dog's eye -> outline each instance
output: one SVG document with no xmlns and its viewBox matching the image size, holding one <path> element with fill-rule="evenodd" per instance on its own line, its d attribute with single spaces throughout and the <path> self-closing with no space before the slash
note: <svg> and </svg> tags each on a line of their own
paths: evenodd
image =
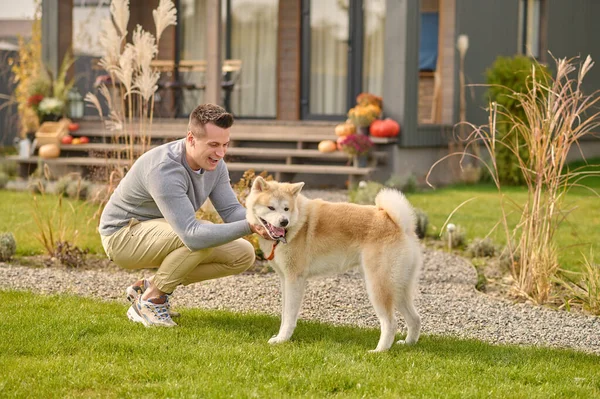
<svg viewBox="0 0 600 399">
<path fill-rule="evenodd" d="M 275 209 L 273 206 L 269 206 L 268 209 L 272 211 L 276 210 Z"/>
<path fill-rule="evenodd" d="M 284 211 L 289 211 L 289 209 L 290 208 L 286 207 L 285 206 Z"/>
</svg>

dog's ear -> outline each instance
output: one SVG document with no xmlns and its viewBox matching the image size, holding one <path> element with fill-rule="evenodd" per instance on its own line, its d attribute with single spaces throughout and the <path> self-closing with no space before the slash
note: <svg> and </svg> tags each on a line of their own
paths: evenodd
<svg viewBox="0 0 600 399">
<path fill-rule="evenodd" d="M 290 191 L 293 196 L 297 196 L 299 194 L 305 183 L 303 182 L 298 182 L 300 183 L 291 184 L 290 187 Z"/>
<path fill-rule="evenodd" d="M 269 187 L 267 182 L 260 176 L 257 176 L 253 183 L 252 188 L 253 191 L 267 191 Z"/>
</svg>

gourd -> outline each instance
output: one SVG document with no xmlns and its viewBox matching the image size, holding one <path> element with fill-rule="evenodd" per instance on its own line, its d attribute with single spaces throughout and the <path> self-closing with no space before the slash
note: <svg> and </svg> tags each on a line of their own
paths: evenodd
<svg viewBox="0 0 600 399">
<path fill-rule="evenodd" d="M 40 158 L 47 159 L 53 158 L 57 158 L 60 154 L 60 149 L 58 145 L 56 144 L 45 144 L 40 147 L 38 153 Z"/>
<path fill-rule="evenodd" d="M 335 132 L 336 136 L 340 137 L 344 137 L 355 133 L 356 129 L 354 125 L 354 124 L 346 122 L 344 123 L 338 124 L 335 128 Z"/>
<path fill-rule="evenodd" d="M 336 143 L 331 140 L 322 140 L 318 145 L 318 151 L 323 153 L 327 153 L 336 151 L 337 150 Z"/>
<path fill-rule="evenodd" d="M 370 126 L 369 133 L 374 137 L 394 137 L 398 135 L 400 131 L 400 127 L 398 123 L 390 118 L 387 118 L 383 120 L 375 120 Z"/>
</svg>

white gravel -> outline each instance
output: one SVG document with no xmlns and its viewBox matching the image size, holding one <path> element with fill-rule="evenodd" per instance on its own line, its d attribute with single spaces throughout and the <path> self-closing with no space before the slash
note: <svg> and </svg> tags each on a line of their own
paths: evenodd
<svg viewBox="0 0 600 399">
<path fill-rule="evenodd" d="M 466 260 L 448 253 L 424 249 L 424 266 L 421 276 L 416 304 L 423 321 L 422 333 L 477 339 L 496 344 L 538 345 L 574 349 L 600 355 L 600 318 L 591 316 L 554 310 L 526 303 L 516 303 L 475 291 L 476 273 Z M 39 293 L 70 293 L 113 300 L 124 301 L 124 289 L 139 276 L 150 276 L 152 271 L 129 272 L 115 267 L 95 270 L 83 270 L 59 268 L 34 268 L 0 263 L 0 289 L 30 290 Z M 173 305 L 177 308 L 197 307 L 207 309 L 221 309 L 244 312 L 256 312 L 279 316 L 281 302 L 278 277 L 273 273 L 246 273 L 239 275 L 178 288 L 173 297 Z M 344 274 L 309 282 L 300 318 L 337 324 L 379 328 L 378 321 L 368 300 L 360 273 L 353 271 Z M 327 192 L 329 200 L 345 200 L 345 192 Z M 309 192 L 308 195 L 326 197 L 320 192 Z M 405 328 L 402 319 L 399 315 L 400 327 Z"/>
</svg>

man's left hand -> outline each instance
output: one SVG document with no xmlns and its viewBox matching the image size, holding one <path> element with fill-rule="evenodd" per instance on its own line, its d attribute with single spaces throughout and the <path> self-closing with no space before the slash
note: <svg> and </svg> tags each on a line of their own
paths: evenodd
<svg viewBox="0 0 600 399">
<path fill-rule="evenodd" d="M 273 240 L 265 228 L 261 225 L 256 225 L 250 224 L 250 227 L 253 232 L 268 240 Z"/>
</svg>

